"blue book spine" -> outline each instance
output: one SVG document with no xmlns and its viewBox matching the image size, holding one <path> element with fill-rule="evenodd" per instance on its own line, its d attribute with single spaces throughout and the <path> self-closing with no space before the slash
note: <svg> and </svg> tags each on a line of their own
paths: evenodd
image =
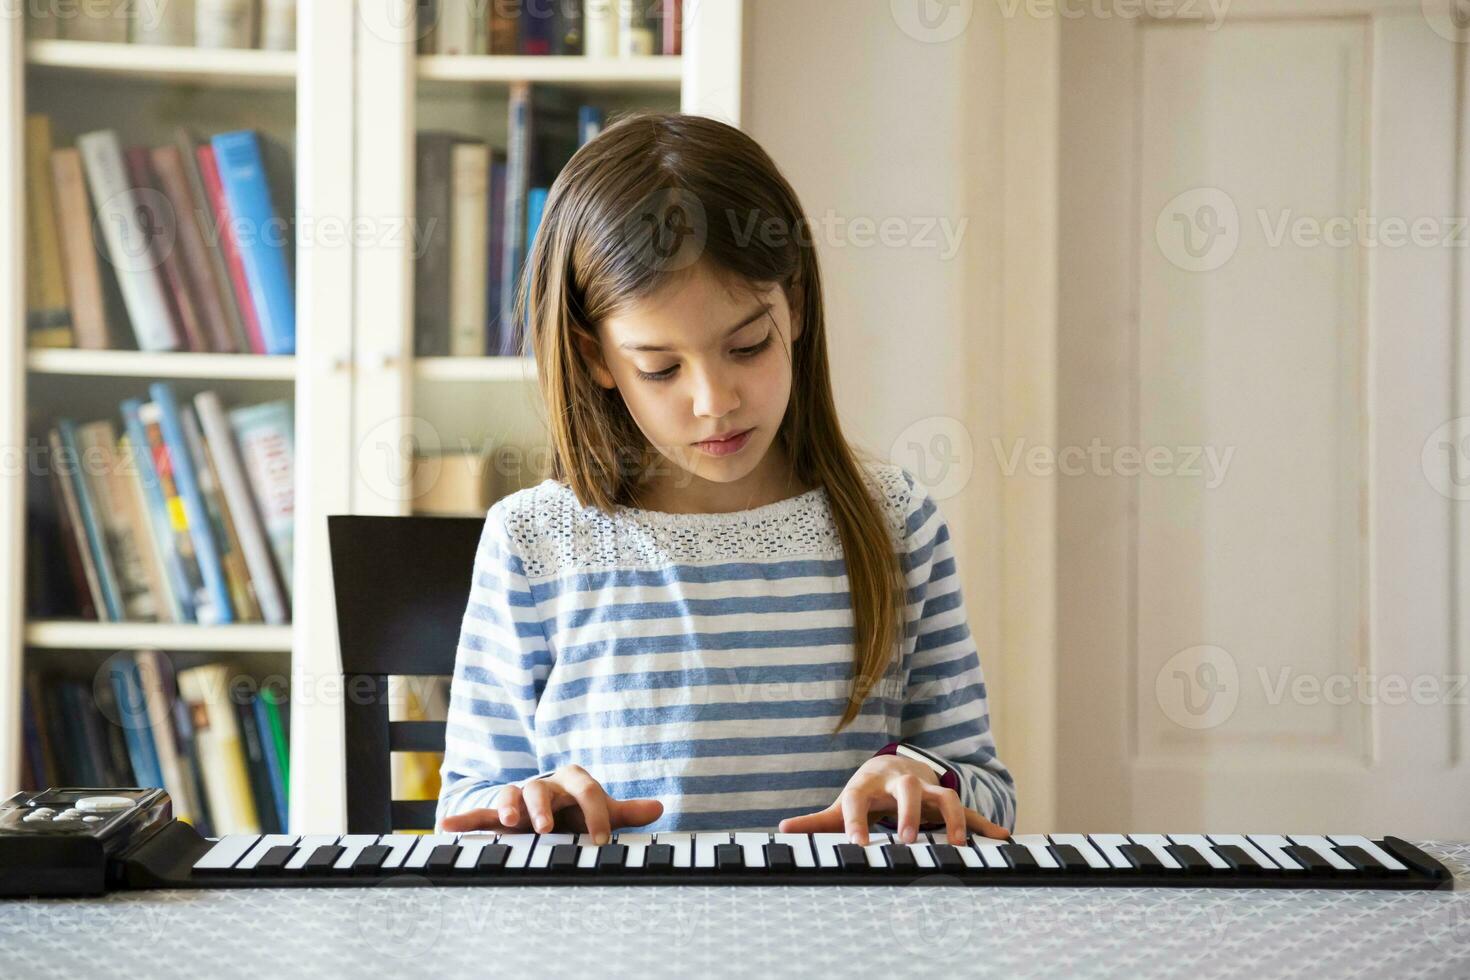
<svg viewBox="0 0 1470 980">
<path fill-rule="evenodd" d="M 239 237 L 239 250 L 251 298 L 257 311 L 267 354 L 295 354 L 295 311 L 294 292 L 286 256 L 289 240 L 288 232 L 278 228 L 280 215 L 275 214 L 258 136 L 253 130 L 220 133 L 211 139 L 231 219 L 246 230 Z"/>
<path fill-rule="evenodd" d="M 280 761 L 277 755 L 265 703 L 263 699 L 257 695 L 251 703 L 262 745 L 262 753 L 266 761 L 274 805 L 279 827 L 283 829 L 289 825 L 286 787 Z"/>
<path fill-rule="evenodd" d="M 216 624 L 233 623 L 233 611 L 217 547 L 212 535 L 208 513 L 205 507 L 182 428 L 179 410 L 171 385 L 156 381 L 148 387 L 152 399 L 159 409 L 162 432 L 174 472 L 175 483 L 184 508 L 204 584 L 216 607 Z"/>
<path fill-rule="evenodd" d="M 62 474 L 72 485 L 82 521 L 90 555 L 94 563 L 104 601 L 105 621 L 119 621 L 123 618 L 119 591 L 102 534 L 102 526 L 85 477 L 83 460 L 78 448 L 75 423 L 70 418 L 61 418 L 56 424 L 63 451 L 70 461 L 57 461 L 56 465 L 63 466 Z"/>
<path fill-rule="evenodd" d="M 157 756 L 140 681 L 136 673 L 136 664 L 125 658 L 119 658 L 110 667 L 112 685 L 129 757 L 137 784 L 142 787 L 163 787 L 162 775 Z"/>
<path fill-rule="evenodd" d="M 487 275 L 487 355 L 497 355 L 502 353 L 500 322 L 503 273 L 504 233 L 504 216 L 507 166 L 504 156 L 497 151 L 492 151 L 489 192 L 487 196 L 489 209 L 488 228 L 489 243 L 487 248 L 489 263 Z"/>
<path fill-rule="evenodd" d="M 528 192 L 527 203 L 526 254 L 528 258 L 532 253 L 532 248 L 541 220 L 549 190 L 543 187 L 533 187 Z M 530 334 L 530 324 L 531 304 L 527 302 L 522 327 L 522 338 L 528 338 Z"/>
<path fill-rule="evenodd" d="M 183 623 L 194 622 L 196 615 L 190 586 L 179 555 L 173 544 L 173 533 L 168 517 L 167 506 L 149 448 L 148 440 L 139 415 L 141 399 L 128 399 L 121 403 L 120 409 L 139 481 L 142 485 L 148 508 L 149 529 L 157 552 L 162 558 L 171 585 L 169 598 L 174 620 Z"/>
<path fill-rule="evenodd" d="M 592 105 L 581 105 L 578 112 L 578 147 L 582 146 L 600 133 L 604 124 L 604 114 L 602 108 Z"/>
</svg>

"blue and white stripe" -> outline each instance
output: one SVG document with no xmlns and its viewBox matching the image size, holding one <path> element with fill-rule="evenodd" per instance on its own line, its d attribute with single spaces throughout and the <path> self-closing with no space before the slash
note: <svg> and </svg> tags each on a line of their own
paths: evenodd
<svg viewBox="0 0 1470 980">
<path fill-rule="evenodd" d="M 479 547 L 452 681 L 438 818 L 489 805 L 502 786 L 569 763 L 579 764 L 617 798 L 653 797 L 665 805 L 652 830 L 773 829 L 780 819 L 829 806 L 858 767 L 887 742 L 901 738 L 944 757 L 962 772 L 962 801 L 1003 826 L 1014 827 L 1016 807 L 1012 777 L 995 753 L 981 665 L 967 622 L 948 527 L 931 496 L 901 467 L 877 463 L 866 471 L 904 557 L 909 609 L 903 655 L 893 661 L 854 721 L 834 735 L 852 682 L 852 617 L 845 566 L 824 489 L 751 510 L 725 514 L 681 515 L 623 509 L 612 515 L 580 505 L 568 487 L 550 480 L 502 499 L 490 508 Z"/>
</svg>

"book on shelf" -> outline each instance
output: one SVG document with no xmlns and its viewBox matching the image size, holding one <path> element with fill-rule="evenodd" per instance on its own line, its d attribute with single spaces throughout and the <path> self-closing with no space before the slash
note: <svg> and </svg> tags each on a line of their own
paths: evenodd
<svg viewBox="0 0 1470 980">
<path fill-rule="evenodd" d="M 516 291 L 551 183 L 576 150 L 602 130 L 604 112 L 599 106 L 578 104 L 558 89 L 514 83 L 509 108 L 508 146 L 503 149 L 467 134 L 448 130 L 423 130 L 416 135 L 415 205 L 417 245 L 414 262 L 414 348 L 417 356 L 518 356 L 523 354 L 523 329 L 505 329 L 502 325 L 511 323 Z"/>
<path fill-rule="evenodd" d="M 419 26 L 417 51 L 421 54 L 462 55 L 579 56 L 605 58 L 682 54 L 683 0 L 418 0 L 416 6 Z"/>
<path fill-rule="evenodd" d="M 204 834 L 280 832 L 286 825 L 289 796 L 289 702 L 275 686 L 252 682 L 223 661 L 178 670 L 168 656 L 156 650 L 119 651 L 107 659 L 91 681 L 32 665 L 25 670 L 22 688 L 22 778 L 25 790 L 67 785 L 159 787 L 169 792 L 175 816 L 195 826 Z"/>
<path fill-rule="evenodd" d="M 31 39 L 58 39 L 123 44 L 276 50 L 291 50 L 295 47 L 297 0 L 176 0 L 152 4 L 108 0 L 79 4 L 26 4 L 27 34 Z"/>
<path fill-rule="evenodd" d="M 33 616 L 71 615 L 95 620 L 216 624 L 253 621 L 282 626 L 289 621 L 294 513 L 294 420 L 289 402 L 274 401 L 225 409 L 216 393 L 208 390 L 181 401 L 167 382 L 149 388 L 150 401 L 130 397 L 121 404 L 122 431 L 109 419 L 79 424 L 61 417 L 47 434 L 55 494 L 41 493 L 44 483 L 32 482 L 29 500 L 28 583 L 28 613 Z"/>
<path fill-rule="evenodd" d="M 105 129 L 79 134 L 75 147 L 52 147 L 50 117 L 36 113 L 27 117 L 27 315 L 29 342 L 32 347 L 275 354 L 294 354 L 294 183 L 289 150 L 253 129 L 219 133 L 201 140 L 185 127 L 176 128 L 173 142 L 157 146 L 125 145 L 117 130 Z"/>
</svg>

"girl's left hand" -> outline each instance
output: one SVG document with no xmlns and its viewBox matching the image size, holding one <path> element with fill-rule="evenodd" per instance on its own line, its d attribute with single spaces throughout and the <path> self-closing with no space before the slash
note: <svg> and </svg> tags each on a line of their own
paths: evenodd
<svg viewBox="0 0 1470 980">
<path fill-rule="evenodd" d="M 920 823 L 940 819 L 944 822 L 950 844 L 965 845 L 969 831 L 1000 840 L 1009 839 L 1010 833 L 974 810 L 964 807 L 956 791 L 940 786 L 933 770 L 917 761 L 896 755 L 880 755 L 868 760 L 854 774 L 836 801 L 823 810 L 784 819 L 777 829 L 783 833 L 846 832 L 853 843 L 868 845 L 868 822 L 876 817 L 897 814 L 898 840 L 906 844 L 914 842 Z"/>
</svg>

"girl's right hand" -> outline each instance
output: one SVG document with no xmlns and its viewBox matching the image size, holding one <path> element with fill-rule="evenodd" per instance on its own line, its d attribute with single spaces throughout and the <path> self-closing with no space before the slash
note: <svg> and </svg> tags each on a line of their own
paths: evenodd
<svg viewBox="0 0 1470 980">
<path fill-rule="evenodd" d="M 580 766 L 573 764 L 559 768 L 551 775 L 527 781 L 523 786 L 508 785 L 501 790 L 491 808 L 480 808 L 444 818 L 441 829 L 446 832 L 467 832 L 483 830 L 548 833 L 554 831 L 591 833 L 596 844 L 608 843 L 612 831 L 623 827 L 640 826 L 657 820 L 664 810 L 662 804 L 656 799 L 618 800 L 609 796 L 599 783 Z"/>
</svg>

